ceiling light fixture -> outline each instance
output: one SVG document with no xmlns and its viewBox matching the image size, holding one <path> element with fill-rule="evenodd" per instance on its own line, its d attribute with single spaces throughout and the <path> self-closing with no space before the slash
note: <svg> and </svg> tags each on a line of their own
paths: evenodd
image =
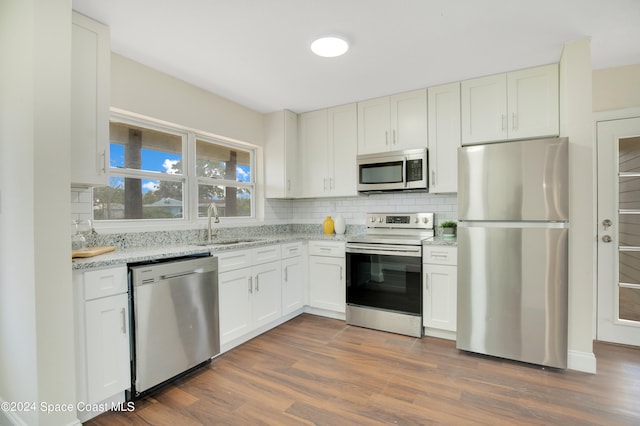
<svg viewBox="0 0 640 426">
<path fill-rule="evenodd" d="M 342 55 L 348 51 L 349 47 L 348 42 L 341 38 L 335 37 L 323 37 L 314 41 L 311 45 L 311 50 L 317 55 L 323 57 L 336 57 Z"/>
</svg>

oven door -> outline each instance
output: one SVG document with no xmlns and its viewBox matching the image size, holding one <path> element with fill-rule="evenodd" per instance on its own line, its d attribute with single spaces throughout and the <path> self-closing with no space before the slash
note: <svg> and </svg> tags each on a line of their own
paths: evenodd
<svg viewBox="0 0 640 426">
<path fill-rule="evenodd" d="M 422 259 L 420 246 L 407 246 L 397 245 L 391 246 L 375 244 L 348 244 L 346 256 L 346 303 L 350 305 L 383 310 L 419 316 L 422 312 Z"/>
</svg>

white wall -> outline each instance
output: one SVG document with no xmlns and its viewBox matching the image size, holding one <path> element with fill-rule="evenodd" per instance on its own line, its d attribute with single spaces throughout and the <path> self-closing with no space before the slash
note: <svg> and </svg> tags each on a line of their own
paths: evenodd
<svg viewBox="0 0 640 426">
<path fill-rule="evenodd" d="M 593 70 L 593 111 L 596 112 L 614 110 L 640 106 L 640 64 L 597 70 Z"/>
<path fill-rule="evenodd" d="M 0 4 L 0 49 L 3 53 L 3 74 L 0 80 L 0 125 L 2 166 L 0 174 L 0 318 L 0 397 L 6 401 L 41 403 L 75 403 L 75 384 L 73 316 L 69 229 L 69 178 L 71 5 L 69 0 L 3 0 Z M 77 423 L 75 412 L 60 412 L 49 414 L 37 411 L 7 413 L 13 422 L 34 425 L 58 425 Z"/>
<path fill-rule="evenodd" d="M 595 223 L 594 142 L 592 132 L 592 80 L 590 42 L 587 38 L 565 45 L 560 64 L 560 102 L 561 136 L 568 136 L 570 143 L 570 171 L 570 223 L 569 262 L 569 368 L 584 371 L 595 372 L 596 367 L 592 343 L 594 334 L 593 325 L 595 272 L 596 234 Z"/>
<path fill-rule="evenodd" d="M 261 114 L 238 104 L 119 55 L 111 54 L 111 106 L 117 108 L 198 130 L 261 146 L 263 145 L 263 119 Z"/>
</svg>

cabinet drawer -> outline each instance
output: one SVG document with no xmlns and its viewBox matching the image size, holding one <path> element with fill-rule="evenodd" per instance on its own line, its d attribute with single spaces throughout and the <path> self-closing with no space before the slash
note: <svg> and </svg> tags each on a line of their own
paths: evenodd
<svg viewBox="0 0 640 426">
<path fill-rule="evenodd" d="M 253 264 L 260 264 L 269 262 L 273 261 L 277 261 L 281 259 L 281 247 L 278 243 L 277 245 L 273 245 L 260 247 L 252 249 L 252 258 Z"/>
<path fill-rule="evenodd" d="M 218 259 L 218 269 L 219 273 L 235 270 L 251 266 L 252 263 L 251 258 L 252 253 L 251 250 L 239 250 L 237 251 L 232 251 L 217 253 L 214 254 Z"/>
<path fill-rule="evenodd" d="M 457 247 L 437 246 L 424 246 L 423 249 L 423 263 L 439 264 L 446 265 L 457 265 Z"/>
<path fill-rule="evenodd" d="M 122 293 L 128 292 L 127 275 L 127 269 L 125 265 L 120 267 L 110 268 L 94 270 L 90 270 L 84 273 L 84 298 L 86 301 L 95 299 Z"/>
<path fill-rule="evenodd" d="M 345 243 L 341 242 L 325 241 L 309 241 L 309 255 L 323 256 L 334 257 L 345 257 Z"/>
<path fill-rule="evenodd" d="M 282 244 L 281 248 L 282 250 L 282 259 L 286 259 L 294 257 L 301 256 L 303 249 L 303 242 L 296 242 L 294 243 L 290 243 Z"/>
</svg>

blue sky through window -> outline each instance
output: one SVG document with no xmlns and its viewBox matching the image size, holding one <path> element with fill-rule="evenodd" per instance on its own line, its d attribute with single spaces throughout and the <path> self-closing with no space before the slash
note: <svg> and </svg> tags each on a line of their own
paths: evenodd
<svg viewBox="0 0 640 426">
<path fill-rule="evenodd" d="M 142 161 L 141 170 L 166 173 L 171 169 L 171 165 L 182 159 L 182 155 L 166 152 L 147 149 L 142 149 Z M 124 168 L 124 145 L 111 143 L 110 146 L 110 166 L 114 168 Z M 250 182 L 250 167 L 243 165 L 237 165 L 237 181 L 244 182 Z M 159 182 L 155 181 L 143 179 L 143 194 L 153 189 Z"/>
</svg>

